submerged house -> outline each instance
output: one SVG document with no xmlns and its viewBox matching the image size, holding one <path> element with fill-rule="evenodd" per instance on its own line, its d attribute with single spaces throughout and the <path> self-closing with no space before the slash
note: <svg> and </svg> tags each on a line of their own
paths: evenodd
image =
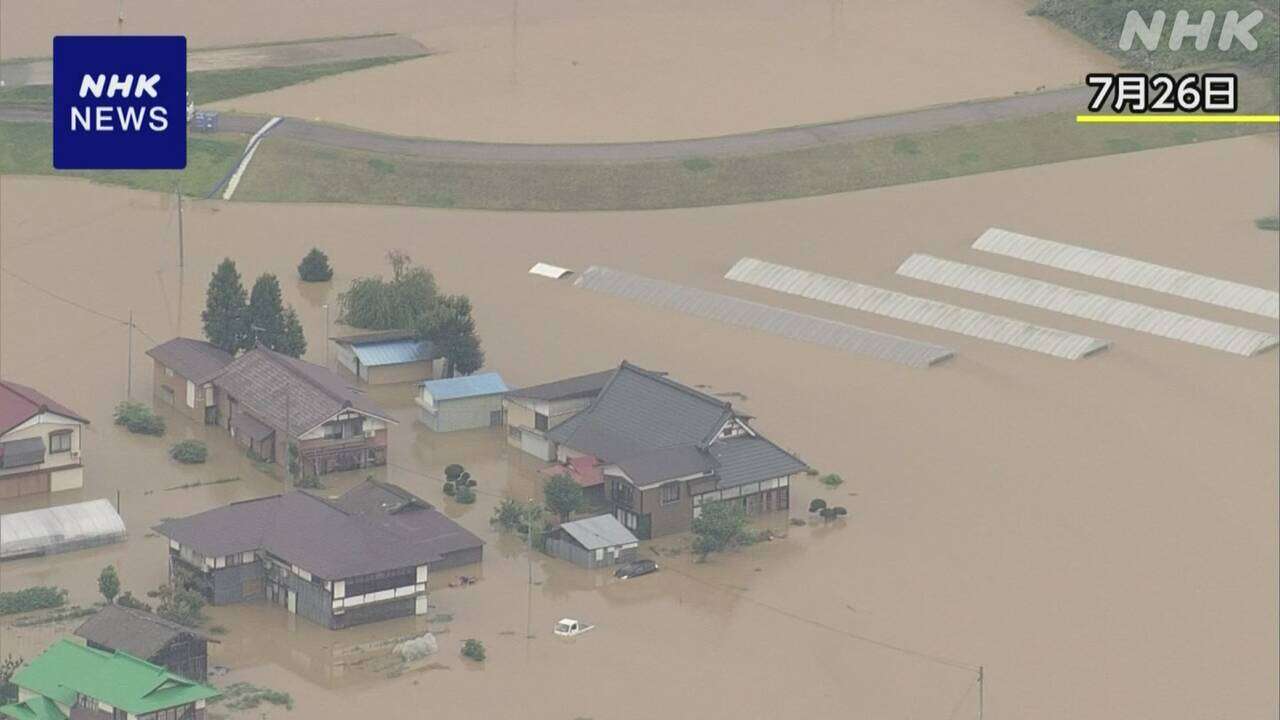
<svg viewBox="0 0 1280 720">
<path fill-rule="evenodd" d="M 502 426 L 503 397 L 508 389 L 499 373 L 482 373 L 473 375 L 426 381 L 419 385 L 419 395 L 415 400 L 420 408 L 420 420 L 431 430 L 439 432 L 495 427 Z"/>
<path fill-rule="evenodd" d="M 546 433 L 588 406 L 613 376 L 615 369 L 602 371 L 509 391 L 504 398 L 504 414 L 507 427 L 508 444 L 543 460 L 549 461 L 557 459 L 554 444 L 546 438 Z"/>
<path fill-rule="evenodd" d="M 0 379 L 0 499 L 79 488 L 83 487 L 82 432 L 89 421 L 73 410 L 33 388 Z"/>
<path fill-rule="evenodd" d="M 187 517 L 167 520 L 154 528 L 169 540 L 170 577 L 197 588 L 214 605 L 264 601 L 286 607 L 291 612 L 332 630 L 392 618 L 426 614 L 428 573 L 482 561 L 483 541 L 417 497 L 396 485 L 370 480 L 331 500 L 300 491 L 240 502 Z"/>
<path fill-rule="evenodd" d="M 208 674 L 208 643 L 217 641 L 192 628 L 169 621 L 151 612 L 111 604 L 105 606 L 76 629 L 73 634 L 85 640 L 90 648 L 111 652 L 119 651 L 154 664 L 191 680 L 206 682 Z"/>
<path fill-rule="evenodd" d="M 804 462 L 770 441 L 750 426 L 751 417 L 735 411 L 731 404 L 624 361 L 588 405 L 545 433 L 559 462 L 569 464 L 576 458 L 591 456 L 600 467 L 607 506 L 623 525 L 641 539 L 688 531 L 704 504 L 720 501 L 739 502 L 749 515 L 789 508 L 789 478 L 808 469 Z"/>
<path fill-rule="evenodd" d="M 123 652 L 110 652 L 85 646 L 64 638 L 57 641 L 14 673 L 10 681 L 19 689 L 19 701 L 0 707 L 0 717 L 16 720 L 206 720 L 206 703 L 220 696 L 218 691 L 209 686 L 175 674 L 161 667 Z"/>
<path fill-rule="evenodd" d="M 156 363 L 155 383 L 158 400 L 182 409 L 196 421 L 224 426 L 246 450 L 264 461 L 288 465 L 290 443 L 296 443 L 302 471 L 316 474 L 384 465 L 387 457 L 387 428 L 396 421 L 363 393 L 326 368 L 261 347 L 248 351 L 235 358 L 205 342 L 178 337 L 148 351 Z"/>
<path fill-rule="evenodd" d="M 444 362 L 430 342 L 418 339 L 416 332 L 409 330 L 389 330 L 332 338 L 339 366 L 356 378 L 368 384 L 383 384 L 421 381 L 438 377 L 443 369 Z"/>
</svg>

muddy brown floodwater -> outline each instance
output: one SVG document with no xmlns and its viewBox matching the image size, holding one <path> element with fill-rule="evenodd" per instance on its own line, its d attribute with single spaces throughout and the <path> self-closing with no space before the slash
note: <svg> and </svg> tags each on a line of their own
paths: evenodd
<svg viewBox="0 0 1280 720">
<path fill-rule="evenodd" d="M 174 212 L 162 196 L 62 179 L 0 178 L 0 246 L 4 269 L 65 298 L 59 300 L 7 274 L 0 277 L 0 373 L 47 390 L 94 420 L 86 445 L 86 489 L 37 503 L 120 496 L 131 537 L 126 544 L 0 566 L 0 588 L 49 583 L 71 588 L 73 602 L 92 602 L 97 570 L 113 561 L 135 594 L 164 577 L 166 544 L 146 531 L 157 520 L 281 489 L 212 431 L 212 464 L 185 469 L 164 456 L 174 438 L 203 432 L 174 419 L 164 440 L 131 437 L 109 424 L 110 408 L 125 395 L 127 336 L 117 318 L 136 313 L 134 396 L 147 397 L 152 372 L 141 351 L 179 331 L 197 335 L 204 286 L 215 263 L 229 254 L 247 277 L 274 271 L 305 322 L 312 360 L 323 361 L 324 304 L 354 276 L 380 271 L 386 250 L 401 247 L 432 268 L 444 290 L 472 296 L 490 366 L 516 386 L 609 367 L 624 358 L 718 392 L 746 394 L 741 404 L 770 437 L 847 482 L 834 492 L 807 478 L 795 484 L 793 516 L 817 496 L 848 506 L 851 517 L 839 524 L 790 528 L 786 538 L 696 564 L 683 555 L 663 556 L 663 572 L 625 583 L 526 552 L 486 522 L 498 497 L 535 495 L 536 462 L 507 448 L 499 431 L 436 436 L 415 423 L 407 386 L 373 391 L 402 420 L 391 436 L 392 466 L 378 473 L 437 503 L 489 543 L 478 584 L 459 590 L 436 577 L 431 617 L 328 633 L 267 607 L 216 607 L 212 621 L 228 629 L 212 660 L 232 669 L 218 684 L 242 680 L 291 692 L 297 708 L 270 717 L 617 718 L 973 718 L 976 700 L 971 672 L 878 643 L 985 667 L 987 718 L 1238 718 L 1274 716 L 1277 619 L 1277 352 L 1243 358 L 899 279 L 893 270 L 910 252 L 925 251 L 1275 332 L 1266 320 L 976 253 L 967 244 L 992 224 L 1275 289 L 1277 236 L 1254 229 L 1253 218 L 1275 213 L 1279 186 L 1276 137 L 1247 138 L 843 195 L 743 206 L 634 213 L 535 214 L 199 202 L 187 211 L 185 284 L 177 273 Z M 525 274 L 536 259 L 580 269 L 598 263 L 951 345 L 959 357 L 932 370 L 913 370 L 631 303 Z M 1099 356 L 1073 363 L 733 284 L 720 276 L 746 254 L 1109 338 L 1116 344 Z M 440 634 L 442 651 L 425 667 L 396 668 L 378 644 L 428 627 Z M 475 506 L 457 506 L 440 493 L 440 468 L 457 460 L 471 467 L 483 493 Z M 312 244 L 327 250 L 338 273 L 331 286 L 299 286 L 292 268 Z M 64 627 L 6 627 L 2 651 L 32 652 Z M 551 624 L 562 615 L 589 620 L 598 628 L 570 642 L 551 636 Z M 490 659 L 476 667 L 457 655 L 467 637 L 484 640 Z M 180 490 L 163 488 L 226 477 L 241 480 Z M 671 537 L 647 545 L 662 552 L 681 544 Z M 360 478 L 332 477 L 335 493 Z"/>
<path fill-rule="evenodd" d="M 290 0 L 266 4 L 236 0 L 214 4 L 174 3 L 169 0 L 125 0 L 126 31 L 186 33 L 192 47 L 389 31 L 411 35 L 435 53 L 429 57 L 224 102 L 215 107 L 316 119 L 398 134 L 507 142 L 597 142 L 699 137 L 834 120 L 1080 83 L 1086 73 L 1114 67 L 1108 56 L 1043 19 L 1025 15 L 1032 0 L 926 0 L 907 3 L 872 0 L 701 0 L 618 0 L 604 4 L 582 0 L 478 0 L 471 2 L 375 0 L 365 3 Z M 0 4 L 0 53 L 5 57 L 48 56 L 51 35 L 74 32 L 115 33 L 116 3 L 93 0 L 53 3 L 7 0 Z"/>
</svg>

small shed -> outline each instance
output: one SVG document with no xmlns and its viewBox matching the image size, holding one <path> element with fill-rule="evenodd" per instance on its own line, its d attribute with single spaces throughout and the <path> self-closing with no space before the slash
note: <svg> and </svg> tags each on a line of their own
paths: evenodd
<svg viewBox="0 0 1280 720">
<path fill-rule="evenodd" d="M 430 342 L 419 340 L 415 332 L 406 330 L 392 330 L 333 338 L 338 364 L 367 384 L 385 384 L 422 381 L 436 377 L 444 361 L 436 357 Z"/>
<path fill-rule="evenodd" d="M 107 605 L 77 628 L 74 634 L 84 639 L 89 647 L 110 652 L 121 651 L 150 662 L 189 679 L 201 682 L 207 681 L 208 667 L 208 643 L 217 641 L 191 628 L 172 622 L 150 612 L 118 605 Z"/>
<path fill-rule="evenodd" d="M 483 373 L 469 376 L 427 381 L 420 383 L 418 396 L 416 400 L 421 409 L 421 421 L 433 431 L 441 432 L 501 426 L 503 422 L 503 397 L 509 389 L 498 373 Z"/>
<path fill-rule="evenodd" d="M 597 516 L 568 522 L 553 530 L 547 537 L 545 545 L 546 553 L 589 569 L 634 561 L 638 556 L 638 539 L 613 515 L 603 514 Z"/>
<path fill-rule="evenodd" d="M 0 559 L 59 553 L 118 542 L 125 539 L 126 530 L 123 520 L 108 500 L 101 499 L 85 502 L 8 514 L 0 516 Z"/>
</svg>

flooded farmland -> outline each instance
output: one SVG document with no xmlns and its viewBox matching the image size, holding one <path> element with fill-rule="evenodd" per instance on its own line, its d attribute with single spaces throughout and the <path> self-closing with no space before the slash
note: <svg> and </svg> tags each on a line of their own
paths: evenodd
<svg viewBox="0 0 1280 720">
<path fill-rule="evenodd" d="M 175 211 L 163 196 L 62 180 L 0 177 L 0 374 L 44 388 L 89 417 L 85 489 L 41 499 L 55 503 L 118 495 L 131 538 L 121 545 L 0 566 L 0 590 L 42 583 L 68 587 L 76 604 L 93 602 L 98 569 L 112 561 L 135 594 L 159 584 L 165 573 L 165 542 L 147 532 L 158 520 L 283 489 L 212 429 L 210 464 L 189 469 L 167 459 L 168 443 L 203 431 L 172 417 L 166 439 L 139 438 L 110 425 L 110 408 L 126 394 L 129 312 L 136 318 L 132 395 L 147 399 L 152 376 L 144 349 L 177 333 L 198 335 L 204 287 L 216 262 L 231 255 L 247 278 L 274 271 L 303 319 L 312 361 L 324 362 L 325 309 L 352 277 L 382 271 L 385 251 L 401 247 L 434 271 L 444 291 L 471 295 L 490 366 L 515 387 L 601 369 L 624 359 L 729 394 L 772 439 L 847 481 L 836 491 L 802 479 L 792 492 L 793 517 L 817 496 L 849 506 L 845 522 L 788 527 L 782 517 L 765 520 L 787 537 L 696 565 L 671 537 L 645 545 L 661 555 L 662 572 L 625 583 L 534 554 L 487 524 L 498 498 L 534 495 L 537 463 L 507 447 L 499 431 L 433 435 L 415 422 L 409 387 L 379 387 L 372 396 L 396 415 L 385 477 L 432 501 L 489 544 L 478 584 L 458 589 L 435 577 L 431 616 L 329 633 L 269 607 L 214 607 L 211 622 L 227 629 L 210 660 L 231 670 L 216 683 L 247 682 L 292 693 L 295 710 L 267 709 L 273 718 L 403 717 L 421 711 L 445 718 L 859 717 L 939 718 L 976 716 L 973 665 L 985 666 L 987 718 L 1153 718 L 1260 717 L 1274 712 L 1274 640 L 1277 634 L 1277 352 L 1243 358 L 898 278 L 893 269 L 912 251 L 957 259 L 1272 332 L 1275 322 L 977 253 L 968 244 L 992 224 L 1275 289 L 1280 258 L 1275 235 L 1255 230 L 1252 219 L 1277 212 L 1276 137 L 1247 138 L 850 194 L 755 205 L 637 213 L 534 214 L 200 202 L 186 209 L 186 269 L 178 271 Z M 577 269 L 600 264 L 955 347 L 959 357 L 930 370 L 909 369 L 594 294 L 525 273 L 539 259 Z M 1115 346 L 1087 360 L 1068 362 L 732 283 L 721 276 L 741 256 L 753 256 L 1110 339 Z M 428 627 L 439 635 L 442 651 L 423 666 L 389 666 L 380 646 Z M 442 467 L 463 462 L 480 482 L 476 505 L 457 506 L 439 491 Z M 327 250 L 337 273 L 330 286 L 301 286 L 293 269 L 312 244 Z M 0 654 L 38 648 L 67 626 L 4 625 Z M 569 642 L 551 635 L 551 624 L 561 616 L 582 617 L 598 628 Z M 457 657 L 468 636 L 484 640 L 490 658 L 479 667 Z M 362 477 L 327 476 L 335 494 Z M 0 512 L 27 509 L 26 501 L 1 501 Z"/>
<path fill-rule="evenodd" d="M 377 32 L 409 34 L 434 53 L 428 57 L 221 103 L 217 107 L 322 120 L 397 134 L 507 142 L 623 141 L 708 136 L 827 121 L 1081 83 L 1086 72 L 1110 69 L 1115 64 L 1104 54 L 1043 19 L 1025 15 L 1031 0 L 932 0 L 904 4 L 859 0 L 657 2 L 632 0 L 601 5 L 575 0 L 452 3 L 381 0 L 360 4 L 320 2 L 177 4 L 160 0 L 126 0 L 124 29 L 141 33 L 187 33 L 191 48 Z M 57 32 L 115 32 L 115 3 L 81 2 L 43 4 L 6 2 L 0 5 L 0 52 L 5 57 L 48 56 L 48 38 Z"/>
</svg>

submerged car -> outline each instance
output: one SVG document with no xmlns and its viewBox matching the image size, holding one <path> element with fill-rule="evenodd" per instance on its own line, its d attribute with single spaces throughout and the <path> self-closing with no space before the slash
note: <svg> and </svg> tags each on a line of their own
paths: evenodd
<svg viewBox="0 0 1280 720">
<path fill-rule="evenodd" d="M 653 560 L 644 559 L 632 562 L 619 568 L 615 572 L 615 577 L 622 579 L 627 579 L 652 573 L 657 571 L 660 567 Z"/>
</svg>

